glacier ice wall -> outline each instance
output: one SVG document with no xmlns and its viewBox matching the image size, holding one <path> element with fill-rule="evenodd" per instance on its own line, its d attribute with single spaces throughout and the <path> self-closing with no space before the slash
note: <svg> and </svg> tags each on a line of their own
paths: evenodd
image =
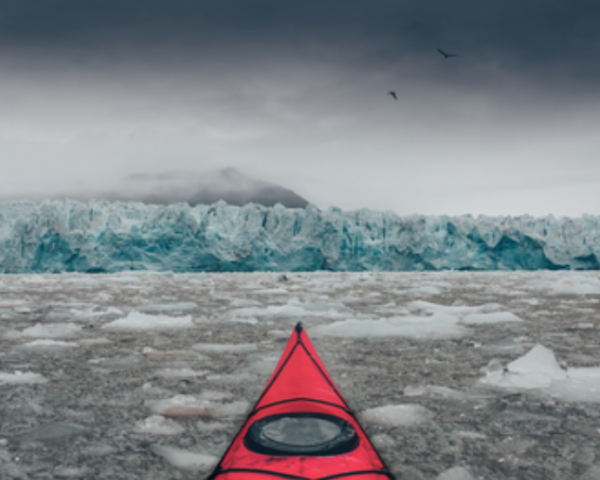
<svg viewBox="0 0 600 480">
<path fill-rule="evenodd" d="M 252 204 L 241 207 L 229 206 L 222 202 L 210 206 L 200 205 L 192 208 L 185 204 L 163 206 L 103 201 L 84 203 L 66 200 L 41 203 L 11 202 L 0 204 L 0 273 L 82 272 L 94 273 L 139 270 L 186 272 L 213 271 L 395 271 L 440 270 L 447 269 L 480 270 L 590 269 L 600 268 L 600 217 L 584 216 L 580 218 L 484 217 L 409 216 L 400 217 L 393 213 L 364 210 L 345 212 L 333 207 L 323 212 L 311 205 L 304 209 L 288 209 L 280 205 L 271 208 Z"/>
</svg>

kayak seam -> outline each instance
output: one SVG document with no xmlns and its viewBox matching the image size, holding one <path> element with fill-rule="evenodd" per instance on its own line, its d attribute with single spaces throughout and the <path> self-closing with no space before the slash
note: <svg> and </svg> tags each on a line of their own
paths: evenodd
<svg viewBox="0 0 600 480">
<path fill-rule="evenodd" d="M 370 474 L 382 475 L 394 480 L 394 478 L 388 471 L 382 470 L 368 470 L 349 472 L 342 473 L 324 477 L 319 477 L 315 478 L 299 476 L 259 469 L 233 468 L 217 471 L 211 478 L 216 478 L 217 476 L 229 473 L 256 473 L 291 479 L 292 480 L 331 480 L 343 477 L 350 476 Z"/>
<path fill-rule="evenodd" d="M 312 398 L 301 397 L 298 397 L 279 401 L 268 404 L 261 407 L 252 412 L 251 413 L 248 418 L 250 418 L 255 415 L 259 412 L 266 409 L 283 404 L 288 403 L 299 401 L 311 402 L 316 403 L 320 403 L 337 408 L 342 410 L 350 416 L 354 417 L 354 413 L 347 408 L 328 401 L 311 399 Z"/>
</svg>

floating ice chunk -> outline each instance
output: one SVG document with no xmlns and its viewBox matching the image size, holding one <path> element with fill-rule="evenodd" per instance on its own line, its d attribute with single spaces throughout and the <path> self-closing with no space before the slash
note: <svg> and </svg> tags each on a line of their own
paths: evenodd
<svg viewBox="0 0 600 480">
<path fill-rule="evenodd" d="M 86 432 L 86 428 L 80 425 L 76 424 L 61 422 L 57 422 L 39 427 L 17 437 L 18 440 L 23 443 L 36 442 L 51 442 L 65 438 L 80 435 Z"/>
<path fill-rule="evenodd" d="M 564 380 L 567 375 L 557 362 L 552 351 L 540 345 L 537 345 L 524 356 L 508 364 L 506 372 L 494 368 L 488 371 L 485 377 L 479 381 L 483 384 L 507 388 L 526 389 L 537 389 L 547 387 L 554 381 Z"/>
<path fill-rule="evenodd" d="M 152 313 L 170 311 L 184 311 L 193 310 L 198 307 L 196 303 L 188 302 L 181 302 L 183 303 L 163 304 L 155 304 L 140 306 L 137 307 L 137 310 L 144 313 Z"/>
<path fill-rule="evenodd" d="M 236 401 L 228 403 L 224 403 L 214 398 L 199 398 L 189 395 L 177 395 L 169 399 L 161 400 L 149 400 L 144 403 L 152 412 L 168 417 L 172 418 L 219 417 L 235 416 L 240 415 L 246 412 L 249 406 L 248 401 Z"/>
<path fill-rule="evenodd" d="M 536 345 L 524 356 L 508 364 L 507 369 L 510 373 L 514 373 L 523 375 L 536 374 L 542 374 L 547 376 L 553 380 L 561 380 L 566 378 L 566 373 L 558 364 L 552 351 L 541 345 Z"/>
<path fill-rule="evenodd" d="M 26 302 L 23 300 L 2 300 L 4 301 L 0 301 L 0 308 L 11 307 L 18 307 L 24 305 Z"/>
<path fill-rule="evenodd" d="M 30 342 L 16 346 L 15 349 L 19 350 L 36 351 L 42 352 L 49 351 L 62 350 L 72 348 L 76 348 L 80 345 L 74 342 L 58 341 L 50 339 L 41 339 Z"/>
<path fill-rule="evenodd" d="M 453 432 L 455 436 L 462 438 L 470 439 L 475 440 L 481 440 L 487 438 L 486 435 L 478 432 L 466 431 L 457 431 Z"/>
<path fill-rule="evenodd" d="M 475 480 L 475 479 L 467 468 L 461 466 L 457 466 L 443 472 L 435 479 L 438 480 Z"/>
<path fill-rule="evenodd" d="M 234 317 L 225 318 L 227 322 L 239 323 L 252 325 L 256 325 L 259 323 L 258 319 L 251 317 L 238 317 L 234 316 Z"/>
<path fill-rule="evenodd" d="M 433 418 L 433 413 L 421 405 L 413 404 L 401 404 L 399 405 L 388 405 L 365 410 L 359 415 L 363 421 L 386 426 L 401 427 L 409 427 L 426 421 Z"/>
<path fill-rule="evenodd" d="M 2 372 L 0 372 L 0 384 L 27 384 L 46 383 L 48 380 L 44 377 L 42 375 L 31 372 L 22 372 L 18 370 L 13 374 Z"/>
<path fill-rule="evenodd" d="M 225 424 L 218 422 L 207 422 L 200 420 L 202 421 L 198 421 L 197 426 L 198 430 L 207 432 L 211 431 L 220 430 L 224 430 L 227 428 Z"/>
<path fill-rule="evenodd" d="M 185 431 L 185 428 L 176 422 L 159 415 L 153 415 L 145 419 L 139 421 L 135 423 L 134 431 L 138 433 L 145 433 L 159 435 L 173 435 L 181 433 Z"/>
<path fill-rule="evenodd" d="M 409 397 L 424 396 L 428 396 L 436 398 L 455 399 L 463 399 L 466 395 L 463 393 L 458 391 L 444 386 L 429 385 L 427 386 L 423 386 L 415 387 L 407 386 L 403 391 L 404 395 Z"/>
<path fill-rule="evenodd" d="M 25 337 L 42 338 L 59 338 L 72 337 L 77 335 L 82 331 L 82 326 L 71 323 L 41 324 L 39 323 L 34 326 L 27 328 L 21 332 L 21 335 Z"/>
<path fill-rule="evenodd" d="M 396 444 L 395 440 L 390 436 L 386 434 L 378 434 L 371 438 L 372 442 L 376 448 L 384 449 L 394 447 Z"/>
<path fill-rule="evenodd" d="M 84 478 L 88 477 L 89 470 L 85 467 L 72 467 L 60 466 L 56 468 L 52 472 L 55 477 L 62 478 Z"/>
<path fill-rule="evenodd" d="M 191 472 L 207 472 L 214 468 L 218 462 L 218 458 L 207 454 L 191 451 L 169 446 L 157 445 L 152 445 L 151 448 L 152 452 L 162 457 L 173 466 L 181 470 Z"/>
<path fill-rule="evenodd" d="M 195 325 L 190 315 L 178 317 L 173 317 L 161 315 L 156 316 L 148 315 L 135 311 L 129 313 L 127 317 L 115 320 L 104 325 L 102 328 L 113 331 L 166 331 L 193 328 Z"/>
<path fill-rule="evenodd" d="M 420 339 L 433 339 L 456 338 L 463 336 L 470 331 L 458 324 L 458 318 L 454 316 L 445 314 L 438 314 L 427 317 L 407 316 L 383 318 L 376 320 L 368 320 L 351 319 L 318 326 L 310 329 L 310 335 L 355 338 L 375 338 L 406 337 Z"/>
<path fill-rule="evenodd" d="M 509 322 L 520 322 L 523 320 L 510 312 L 495 312 L 493 313 L 483 313 L 471 314 L 467 315 L 463 318 L 462 323 L 470 325 L 479 324 L 491 324 Z"/>
<path fill-rule="evenodd" d="M 211 353 L 244 353 L 257 351 L 258 348 L 256 344 L 218 344 L 200 343 L 196 343 L 191 348 L 198 351 L 202 352 Z"/>
<path fill-rule="evenodd" d="M 83 345 L 99 345 L 111 343 L 112 342 L 108 339 L 104 337 L 99 337 L 95 338 L 92 338 L 79 340 L 79 343 Z"/>
<path fill-rule="evenodd" d="M 247 299 L 235 299 L 230 303 L 230 307 L 235 308 L 260 307 L 264 307 L 262 303 L 255 300 Z"/>
<path fill-rule="evenodd" d="M 183 379 L 199 377 L 207 375 L 208 371 L 196 371 L 189 368 L 183 368 L 179 369 L 160 369 L 155 372 L 156 375 L 166 378 L 179 378 Z"/>
<path fill-rule="evenodd" d="M 555 293 L 562 294 L 585 295 L 592 294 L 600 295 L 600 279 L 581 275 L 570 275 L 557 281 L 551 285 L 551 288 Z"/>
<path fill-rule="evenodd" d="M 185 359 L 191 359 L 198 360 L 208 358 L 195 352 L 184 350 L 167 350 L 163 351 L 154 349 L 150 347 L 144 347 L 142 350 L 142 356 L 148 359 L 153 360 L 162 360 Z"/>
</svg>

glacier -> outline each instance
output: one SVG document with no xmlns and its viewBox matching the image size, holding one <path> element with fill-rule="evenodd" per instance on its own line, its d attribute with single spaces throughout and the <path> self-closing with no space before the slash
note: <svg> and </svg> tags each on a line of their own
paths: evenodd
<svg viewBox="0 0 600 480">
<path fill-rule="evenodd" d="M 273 207 L 250 204 L 239 207 L 220 203 L 191 207 L 184 203 L 165 206 L 126 202 L 60 200 L 43 202 L 13 201 L 0 203 L 0 273 L 58 273 L 62 272 L 111 273 L 126 270 L 189 272 L 310 271 L 340 271 L 528 270 L 551 269 L 591 270 L 600 268 L 600 216 L 587 215 L 577 218 L 534 217 L 438 216 L 416 215 L 401 217 L 394 213 L 366 210 L 346 211 L 333 207 L 322 211 L 312 204 L 303 209 L 290 209 L 278 204 Z"/>
</svg>

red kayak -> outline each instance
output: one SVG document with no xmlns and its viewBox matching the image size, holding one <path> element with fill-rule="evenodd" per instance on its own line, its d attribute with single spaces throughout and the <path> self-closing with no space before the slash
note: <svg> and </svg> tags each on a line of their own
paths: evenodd
<svg viewBox="0 0 600 480">
<path fill-rule="evenodd" d="M 394 479 L 370 441 L 323 365 L 307 335 L 299 322 L 293 333 L 274 372 L 250 414 L 214 471 L 206 480 L 274 480 L 278 479 L 305 480 L 327 480 L 348 477 L 358 480 L 377 480 Z"/>
</svg>

